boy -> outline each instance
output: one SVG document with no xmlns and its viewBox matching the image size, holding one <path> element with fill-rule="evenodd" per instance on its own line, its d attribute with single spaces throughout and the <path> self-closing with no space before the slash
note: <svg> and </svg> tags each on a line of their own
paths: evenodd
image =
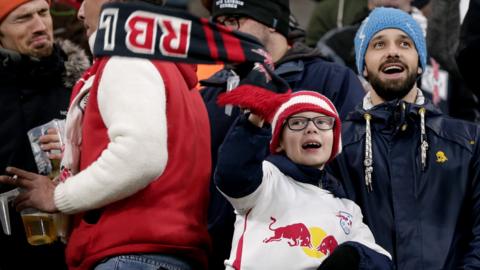
<svg viewBox="0 0 480 270">
<path fill-rule="evenodd" d="M 332 160 L 341 150 L 341 123 L 337 112 L 331 101 L 321 94 L 311 91 L 301 91 L 293 93 L 277 94 L 253 88 L 241 87 L 220 97 L 218 103 L 238 105 L 251 110 L 252 114 L 239 117 L 220 148 L 218 163 L 215 174 L 215 183 L 236 210 L 237 218 L 230 257 L 225 263 L 228 269 L 317 269 L 321 263 L 326 262 L 318 269 L 356 269 L 360 266 L 368 265 L 370 269 L 390 269 L 390 255 L 375 243 L 373 236 L 368 227 L 363 223 L 360 208 L 350 200 L 336 198 L 328 191 L 322 188 L 329 184 L 329 178 L 323 169 L 326 163 Z M 272 131 L 263 125 L 264 119 L 271 123 Z M 269 140 L 271 156 L 266 151 Z"/>
</svg>

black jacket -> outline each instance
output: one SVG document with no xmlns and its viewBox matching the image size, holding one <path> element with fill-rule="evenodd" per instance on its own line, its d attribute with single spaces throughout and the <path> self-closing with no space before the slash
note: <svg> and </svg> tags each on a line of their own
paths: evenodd
<svg viewBox="0 0 480 270">
<path fill-rule="evenodd" d="M 58 41 L 51 56 L 39 60 L 4 49 L 0 50 L 0 173 L 4 175 L 6 166 L 13 166 L 33 172 L 37 170 L 27 133 L 32 128 L 46 123 L 55 118 L 64 119 L 68 108 L 72 86 L 88 66 L 89 62 L 84 52 L 68 41 Z M 21 269 L 65 269 L 62 245 L 58 243 L 53 245 L 33 247 L 27 243 L 20 215 L 10 206 L 10 215 L 12 230 L 12 236 L 7 236 L 0 232 L 0 270 Z M 0 193 L 13 188 L 0 184 Z"/>
</svg>

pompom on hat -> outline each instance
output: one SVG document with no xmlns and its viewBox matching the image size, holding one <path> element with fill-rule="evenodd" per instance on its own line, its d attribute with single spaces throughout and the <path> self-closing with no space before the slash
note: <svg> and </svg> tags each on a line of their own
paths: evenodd
<svg viewBox="0 0 480 270">
<path fill-rule="evenodd" d="M 317 112 L 335 118 L 335 123 L 333 129 L 333 140 L 332 151 L 328 162 L 335 158 L 341 151 L 341 121 L 333 103 L 326 97 L 319 93 L 311 91 L 301 91 L 279 94 L 265 90 L 261 88 L 250 85 L 243 85 L 227 93 L 221 94 L 218 99 L 218 104 L 223 105 L 235 105 L 244 108 L 248 108 L 251 112 L 260 116 L 272 125 L 272 138 L 270 144 L 270 149 L 271 153 L 278 153 L 278 149 L 280 138 L 286 119 L 291 116 L 302 112 L 309 111 Z"/>
<path fill-rule="evenodd" d="M 14 10 L 21 5 L 31 1 L 32 0 L 0 0 L 0 23 Z M 49 5 L 51 1 L 49 0 L 45 0 Z"/>
<path fill-rule="evenodd" d="M 411 15 L 399 9 L 380 7 L 372 10 L 370 14 L 362 23 L 356 34 L 354 41 L 355 49 L 356 65 L 358 73 L 363 76 L 363 72 L 365 63 L 365 56 L 368 45 L 376 33 L 386 29 L 398 29 L 404 32 L 411 38 L 415 45 L 419 58 L 420 67 L 425 70 L 427 63 L 427 57 L 426 42 L 421 28 Z"/>
</svg>

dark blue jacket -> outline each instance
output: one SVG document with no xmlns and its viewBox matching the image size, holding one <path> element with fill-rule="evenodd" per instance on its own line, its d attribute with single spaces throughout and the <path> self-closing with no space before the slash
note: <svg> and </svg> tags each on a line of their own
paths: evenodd
<svg viewBox="0 0 480 270">
<path fill-rule="evenodd" d="M 374 107 L 367 111 L 372 117 L 371 126 L 373 164 L 372 185 L 373 191 L 369 192 L 365 184 L 365 169 L 364 164 L 366 137 L 366 121 L 364 117 L 366 111 L 360 107 L 347 118 L 342 127 L 343 152 L 329 165 L 330 172 L 343 182 L 347 196 L 355 201 L 361 207 L 365 222 L 371 229 L 377 242 L 391 253 L 397 268 L 402 270 L 421 269 L 478 269 L 480 265 L 480 150 L 479 142 L 480 129 L 477 125 L 444 116 L 429 102 L 422 106 L 403 102 L 391 101 Z M 426 110 L 425 122 L 428 147 L 425 171 L 422 169 L 420 143 L 421 132 L 419 110 L 423 106 Z"/>
<path fill-rule="evenodd" d="M 311 90 L 319 92 L 331 99 L 343 119 L 349 112 L 353 110 L 356 104 L 360 103 L 364 95 L 363 87 L 353 71 L 343 66 L 325 61 L 316 53 L 296 43 L 292 49 L 277 63 L 275 72 L 288 82 L 293 91 L 300 90 Z M 200 83 L 205 87 L 200 91 L 205 102 L 209 116 L 211 128 L 212 165 L 214 170 L 216 165 L 218 149 L 231 125 L 239 114 L 239 109 L 235 107 L 230 115 L 225 114 L 226 109 L 217 105 L 217 96 L 225 91 L 227 80 L 231 73 L 229 69 L 223 69 L 208 79 Z M 228 257 L 233 231 L 234 216 L 233 209 L 222 195 L 218 191 L 212 181 L 210 188 L 211 196 L 209 211 L 209 229 L 213 242 L 213 253 L 216 258 L 211 258 L 212 264 L 212 269 L 219 269 L 223 267 L 223 260 Z"/>
</svg>

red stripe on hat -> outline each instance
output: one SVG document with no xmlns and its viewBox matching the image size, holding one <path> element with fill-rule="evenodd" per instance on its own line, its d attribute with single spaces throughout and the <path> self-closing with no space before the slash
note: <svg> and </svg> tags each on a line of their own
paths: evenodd
<svg viewBox="0 0 480 270">
<path fill-rule="evenodd" d="M 220 94 L 217 99 L 217 103 L 222 106 L 229 105 L 233 105 L 249 109 L 252 112 L 260 116 L 269 122 L 271 122 L 274 114 L 277 111 L 278 107 L 290 97 L 291 90 L 283 94 L 274 93 L 264 88 L 249 84 L 243 84 L 229 92 Z"/>
<path fill-rule="evenodd" d="M 326 163 L 330 162 L 341 150 L 341 121 L 333 103 L 326 97 L 320 93 L 309 91 L 299 91 L 292 94 L 289 100 L 285 102 L 285 104 L 292 102 L 289 106 L 282 108 L 281 105 L 276 114 L 278 114 L 276 121 L 273 121 L 272 126 L 272 137 L 270 145 L 270 149 L 271 153 L 277 153 L 277 149 L 279 145 L 280 137 L 285 119 L 292 115 L 306 111 L 311 111 L 321 113 L 328 116 L 334 117 L 336 122 L 333 131 L 334 136 L 333 141 L 332 149 L 329 160 Z M 291 100 L 297 98 L 304 98 L 293 102 Z M 320 104 L 322 100 L 326 104 Z M 326 105 L 326 107 L 321 105 Z"/>
<path fill-rule="evenodd" d="M 209 22 L 208 20 L 204 18 L 200 18 L 203 28 L 207 42 L 209 50 L 210 50 L 211 56 L 214 59 L 218 59 L 218 49 L 214 38 L 213 29 L 209 26 Z"/>
</svg>

